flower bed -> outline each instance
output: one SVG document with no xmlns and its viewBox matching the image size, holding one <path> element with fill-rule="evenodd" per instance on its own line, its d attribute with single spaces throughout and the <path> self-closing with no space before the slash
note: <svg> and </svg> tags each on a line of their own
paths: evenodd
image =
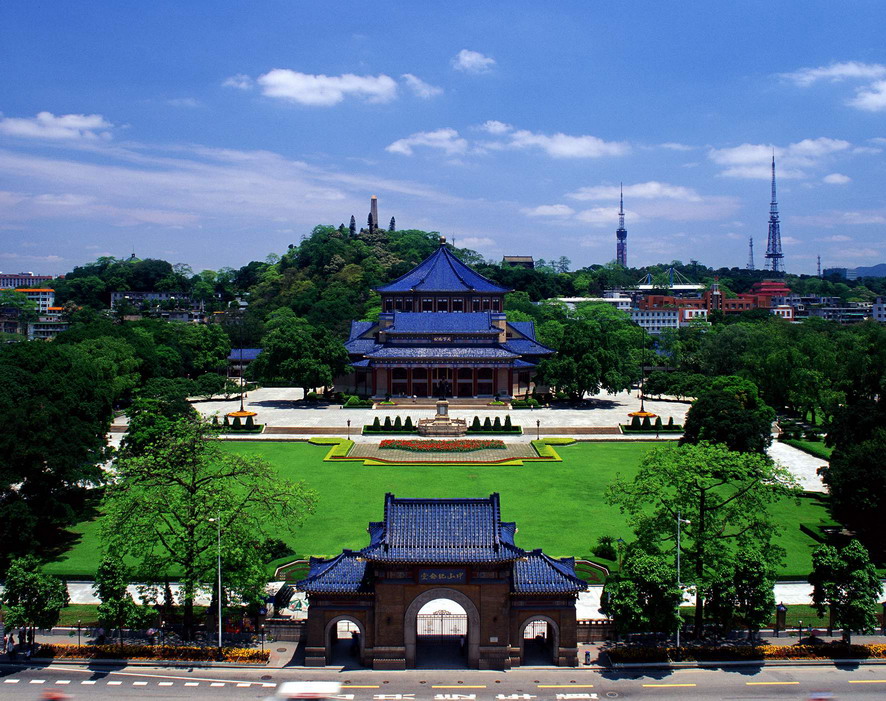
<svg viewBox="0 0 886 701">
<path fill-rule="evenodd" d="M 34 657 L 48 658 L 153 660 L 204 661 L 218 661 L 218 649 L 214 647 L 151 645 L 89 645 L 79 646 L 71 644 L 41 644 Z M 270 652 L 246 648 L 222 648 L 222 661 L 242 663 L 268 663 Z"/>
<path fill-rule="evenodd" d="M 686 661 L 726 661 L 832 659 L 886 659 L 886 644 L 860 645 L 849 645 L 836 641 L 831 643 L 814 645 L 758 645 L 710 647 L 681 647 L 679 659 Z M 667 662 L 678 658 L 676 647 L 618 647 L 607 651 L 611 662 L 618 663 Z"/>
<path fill-rule="evenodd" d="M 381 441 L 379 445 L 379 449 L 394 449 L 415 452 L 469 452 L 490 449 L 505 449 L 504 441 L 498 440 L 405 440 L 389 439 Z"/>
</svg>

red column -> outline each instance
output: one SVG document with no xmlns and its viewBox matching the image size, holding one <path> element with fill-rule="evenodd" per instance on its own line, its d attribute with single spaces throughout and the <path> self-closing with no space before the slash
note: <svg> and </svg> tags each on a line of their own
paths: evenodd
<svg viewBox="0 0 886 701">
<path fill-rule="evenodd" d="M 410 366 L 407 370 L 407 396 L 413 396 L 412 376 L 413 370 Z"/>
<path fill-rule="evenodd" d="M 478 392 L 478 388 L 477 384 L 478 380 L 478 367 L 473 367 L 472 370 L 472 378 L 473 396 L 476 397 Z"/>
<path fill-rule="evenodd" d="M 513 395 L 513 382 L 514 384 L 513 375 L 513 368 L 509 368 L 508 375 L 509 384 L 507 392 L 508 395 Z"/>
<path fill-rule="evenodd" d="M 498 367 L 493 366 L 493 395 L 498 394 Z"/>
</svg>

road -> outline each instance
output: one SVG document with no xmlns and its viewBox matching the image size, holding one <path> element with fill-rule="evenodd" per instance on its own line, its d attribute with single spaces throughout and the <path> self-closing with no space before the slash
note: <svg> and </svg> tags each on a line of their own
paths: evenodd
<svg viewBox="0 0 886 701">
<path fill-rule="evenodd" d="M 630 672 L 612 672 L 570 669 L 521 669 L 508 672 L 492 671 L 413 670 L 404 672 L 389 672 L 288 669 L 167 669 L 144 667 L 106 669 L 67 665 L 25 668 L 0 664 L 0 698 L 28 701 L 49 690 L 63 692 L 73 699 L 193 699 L 197 700 L 262 699 L 272 696 L 281 681 L 315 679 L 342 681 L 341 701 L 591 701 L 607 699 L 641 699 L 645 701 L 689 701 L 693 699 L 808 699 L 813 692 L 827 690 L 838 700 L 886 698 L 886 666 L 836 667 L 832 666 L 749 668 Z"/>
</svg>

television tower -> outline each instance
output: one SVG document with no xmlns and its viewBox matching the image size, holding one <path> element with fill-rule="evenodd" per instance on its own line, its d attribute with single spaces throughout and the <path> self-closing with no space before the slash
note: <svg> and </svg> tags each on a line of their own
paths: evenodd
<svg viewBox="0 0 886 701">
<path fill-rule="evenodd" d="M 817 277 L 821 278 L 822 277 L 821 270 L 821 257 L 819 254 L 817 257 Z"/>
<path fill-rule="evenodd" d="M 772 182 L 771 186 L 772 196 L 770 207 L 770 211 L 768 231 L 767 249 L 765 257 L 769 263 L 768 267 L 773 272 L 784 272 L 783 257 L 780 230 L 778 208 L 776 197 L 775 157 L 773 148 L 772 163 Z"/>
<path fill-rule="evenodd" d="M 619 220 L 619 226 L 616 232 L 617 240 L 617 244 L 616 263 L 627 268 L 627 246 L 626 242 L 627 234 L 624 224 L 625 217 L 623 205 L 623 185 L 620 185 L 620 197 Z"/>
<path fill-rule="evenodd" d="M 747 265 L 747 270 L 751 271 L 755 270 L 754 254 L 753 243 L 753 237 L 749 237 L 749 253 Z"/>
</svg>

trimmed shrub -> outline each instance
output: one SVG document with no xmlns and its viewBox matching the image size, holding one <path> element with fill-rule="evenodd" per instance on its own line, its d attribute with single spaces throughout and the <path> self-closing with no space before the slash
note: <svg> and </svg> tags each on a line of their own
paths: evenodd
<svg viewBox="0 0 886 701">
<path fill-rule="evenodd" d="M 218 417 L 217 415 L 213 415 L 212 420 L 212 425 L 214 426 L 218 426 L 219 424 Z"/>
<path fill-rule="evenodd" d="M 479 417 L 475 415 L 475 416 L 471 425 L 471 429 L 470 430 L 474 431 L 478 431 L 482 430 L 482 426 Z"/>
<path fill-rule="evenodd" d="M 645 430 L 651 430 L 652 426 L 649 416 L 646 417 L 643 417 L 642 424 L 642 429 Z"/>
<path fill-rule="evenodd" d="M 496 431 L 500 431 L 502 430 L 502 426 L 501 421 L 499 416 L 496 416 L 493 423 L 493 430 Z"/>
<path fill-rule="evenodd" d="M 661 417 L 657 416 L 654 423 L 654 428 L 657 432 L 661 430 L 663 425 L 662 422 Z"/>
<path fill-rule="evenodd" d="M 509 413 L 507 414 L 505 418 L 504 425 L 504 429 L 509 431 L 513 429 Z"/>
<path fill-rule="evenodd" d="M 235 416 L 232 423 L 232 427 L 235 431 L 236 430 L 242 429 L 242 424 L 241 420 L 239 416 Z"/>
<path fill-rule="evenodd" d="M 404 422 L 403 426 L 404 430 L 413 430 L 413 424 L 410 416 L 407 416 Z"/>
<path fill-rule="evenodd" d="M 377 415 L 373 420 L 372 427 L 374 429 L 381 429 L 381 423 L 380 419 Z"/>
<path fill-rule="evenodd" d="M 486 431 L 492 431 L 492 423 L 489 417 L 486 417 L 483 424 L 483 430 Z"/>
<path fill-rule="evenodd" d="M 399 415 L 395 417 L 395 419 L 393 425 L 394 431 L 398 431 L 402 429 L 402 422 L 400 417 Z"/>
<path fill-rule="evenodd" d="M 248 416 L 245 421 L 245 428 L 250 429 L 254 429 L 255 425 L 255 424 L 254 420 L 252 416 Z"/>
<path fill-rule="evenodd" d="M 592 550 L 593 554 L 598 557 L 604 558 L 613 561 L 617 559 L 617 551 L 614 538 L 611 536 L 605 535 L 599 537 L 596 544 Z"/>
<path fill-rule="evenodd" d="M 674 427 L 674 420 L 672 415 L 671 417 L 669 417 L 667 424 L 668 429 L 670 429 Z"/>
<path fill-rule="evenodd" d="M 383 428 L 386 430 L 391 430 L 392 428 L 392 424 L 390 416 L 386 416 L 384 421 Z"/>
<path fill-rule="evenodd" d="M 227 428 L 228 427 L 230 427 L 230 421 L 228 416 L 226 415 L 225 414 L 223 421 L 223 426 Z"/>
<path fill-rule="evenodd" d="M 631 422 L 630 426 L 632 430 L 633 429 L 639 430 L 641 428 L 641 424 L 640 417 L 636 416 L 633 416 Z"/>
</svg>

